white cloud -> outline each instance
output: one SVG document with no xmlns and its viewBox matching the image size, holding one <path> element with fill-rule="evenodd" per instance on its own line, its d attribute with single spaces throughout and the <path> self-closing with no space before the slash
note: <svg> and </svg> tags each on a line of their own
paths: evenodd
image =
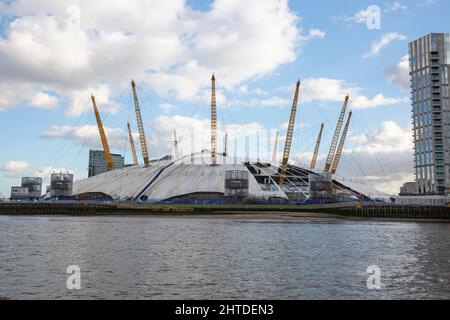
<svg viewBox="0 0 450 320">
<path fill-rule="evenodd" d="M 386 121 L 381 123 L 379 127 L 374 131 L 365 135 L 356 137 L 359 142 L 364 144 L 364 146 L 357 150 L 361 151 L 365 151 L 369 153 L 372 153 L 380 151 L 385 151 L 385 148 L 392 148 L 389 150 L 397 150 L 401 151 L 408 150 L 412 150 L 412 134 L 411 128 L 409 125 L 402 128 L 398 124 L 393 121 Z"/>
<path fill-rule="evenodd" d="M 248 94 L 249 92 L 249 90 L 248 86 L 244 85 L 240 85 L 242 86 L 239 86 L 238 91 L 241 94 Z"/>
<path fill-rule="evenodd" d="M 191 138 L 192 136 L 196 152 L 206 149 L 210 150 L 210 120 L 205 118 L 186 117 L 178 115 L 173 116 L 159 116 L 152 120 L 146 128 L 147 139 L 149 152 L 152 158 L 158 158 L 167 154 L 171 154 L 173 146 L 173 129 L 177 129 L 177 135 L 180 149 L 182 154 L 188 154 L 191 150 Z M 61 139 L 74 142 L 78 145 L 88 148 L 93 148 L 102 149 L 97 126 L 89 125 L 77 127 L 71 126 L 61 126 L 55 125 L 40 136 L 45 139 Z M 242 138 L 248 136 L 255 136 L 257 131 L 265 129 L 260 123 L 253 122 L 251 123 L 218 125 L 218 144 L 221 145 L 223 136 L 228 133 L 229 140 L 239 138 L 241 143 Z M 111 148 L 123 151 L 124 145 L 128 144 L 128 137 L 125 131 L 120 128 L 104 128 Z M 134 132 L 133 135 L 135 143 L 139 141 L 138 133 Z"/>
<path fill-rule="evenodd" d="M 396 104 L 406 103 L 408 102 L 408 98 L 388 98 L 386 97 L 382 94 L 378 94 L 376 95 L 370 99 L 364 96 L 357 96 L 354 98 L 350 100 L 350 104 L 353 109 L 364 109 L 373 108 L 381 106 L 398 105 Z"/>
<path fill-rule="evenodd" d="M 368 18 L 370 17 L 370 12 L 366 9 L 365 9 L 357 11 L 353 16 L 346 15 L 338 17 L 335 18 L 339 20 L 349 23 L 358 23 L 356 24 L 362 23 L 366 23 Z M 400 1 L 396 0 L 392 2 L 387 4 L 385 9 L 384 11 L 388 13 L 391 12 L 399 11 L 403 11 L 407 10 L 407 6 L 402 4 Z M 435 1 L 433 0 L 427 0 L 430 1 Z"/>
<path fill-rule="evenodd" d="M 44 92 L 37 92 L 32 95 L 30 104 L 35 107 L 45 109 L 53 109 L 57 107 L 58 103 L 58 98 L 55 97 L 48 94 Z"/>
<path fill-rule="evenodd" d="M 108 91 L 103 94 L 108 97 L 106 109 L 112 111 L 116 110 L 112 92 L 120 92 L 129 86 L 129 80 L 133 77 L 142 85 L 149 87 L 162 96 L 169 94 L 185 100 L 195 98 L 209 85 L 210 74 L 214 71 L 219 75 L 218 80 L 222 88 L 232 88 L 251 78 L 257 78 L 274 72 L 279 66 L 295 60 L 300 45 L 312 39 L 325 37 L 325 32 L 313 28 L 305 37 L 298 26 L 299 18 L 289 10 L 287 0 L 241 1 L 215 0 L 209 11 L 194 11 L 183 0 L 153 1 L 137 0 L 122 2 L 80 0 L 76 2 L 81 10 L 81 28 L 69 27 L 67 8 L 74 2 L 70 0 L 53 1 L 45 0 L 27 1 L 19 0 L 10 3 L 5 9 L 5 13 L 19 17 L 10 24 L 5 37 L 0 39 L 0 87 L 7 82 L 17 83 L 13 89 L 25 84 L 35 91 L 35 86 L 45 87 L 46 92 L 55 92 L 55 97 L 69 101 L 68 114 L 79 115 L 91 94 L 100 95 L 95 89 Z M 17 99 L 3 99 L 0 103 L 0 111 L 17 105 Z"/>
<path fill-rule="evenodd" d="M 362 88 L 355 84 L 348 83 L 344 80 L 324 78 L 307 78 L 302 81 L 301 86 L 301 102 L 322 101 L 343 102 L 346 95 L 350 94 L 350 106 L 356 109 L 365 109 L 398 104 L 407 102 L 407 98 L 392 98 L 386 97 L 381 93 L 378 94 L 371 98 L 361 95 Z"/>
<path fill-rule="evenodd" d="M 47 131 L 43 133 L 41 137 L 45 139 L 59 139 L 70 140 L 82 146 L 102 149 L 102 146 L 97 126 L 93 125 L 87 125 L 78 127 L 70 126 L 64 126 L 54 125 Z M 120 128 L 110 128 L 104 127 L 110 148 L 123 149 L 124 145 L 128 142 L 128 137 L 124 130 Z"/>
<path fill-rule="evenodd" d="M 414 181 L 413 166 L 413 145 L 410 125 L 402 127 L 392 121 L 387 121 L 382 123 L 377 129 L 372 132 L 363 135 L 355 136 L 351 134 L 348 139 L 347 147 L 345 148 L 339 171 L 341 176 L 363 180 L 368 184 L 382 191 L 392 194 L 398 194 L 400 186 L 404 183 L 410 181 Z"/>
<path fill-rule="evenodd" d="M 91 94 L 94 95 L 99 112 L 104 113 L 104 112 L 111 113 L 115 113 L 121 109 L 120 105 L 112 99 L 112 93 L 110 88 L 107 84 L 103 83 L 99 83 L 98 85 L 92 86 L 85 88 L 77 90 L 67 90 L 66 95 L 69 100 L 69 105 L 66 111 L 67 114 L 75 116 L 78 116 L 84 112 L 92 110 Z"/>
<path fill-rule="evenodd" d="M 437 1 L 438 0 L 421 0 L 417 1 L 417 6 L 422 7 L 426 7 L 434 5 Z"/>
<path fill-rule="evenodd" d="M 273 97 L 269 98 L 260 100 L 255 100 L 254 103 L 256 105 L 265 107 L 266 106 L 279 107 L 281 108 L 289 105 L 292 102 L 288 99 L 287 99 L 279 97 Z"/>
<path fill-rule="evenodd" d="M 378 56 L 382 49 L 386 48 L 390 43 L 396 40 L 406 40 L 406 36 L 403 35 L 398 33 L 387 33 L 379 38 L 378 40 L 372 43 L 371 50 L 367 52 L 363 55 L 363 59 L 373 58 L 374 57 Z"/>
<path fill-rule="evenodd" d="M 173 116 L 160 116 L 156 118 L 150 123 L 149 134 L 149 146 L 151 157 L 157 157 L 172 153 L 173 143 L 173 129 L 177 129 L 177 135 L 179 142 L 180 153 L 184 155 L 190 154 L 193 143 L 195 153 L 205 149 L 210 150 L 210 141 L 211 135 L 210 120 L 205 118 L 186 117 L 178 115 Z M 256 133 L 265 129 L 260 123 L 253 122 L 242 124 L 230 124 L 222 125 L 219 123 L 217 134 L 218 140 L 218 151 L 222 146 L 222 140 L 225 134 L 228 133 L 229 147 L 234 139 L 239 139 L 239 146 L 242 146 L 244 137 L 249 136 L 255 137 Z"/>
<path fill-rule="evenodd" d="M 406 11 L 408 7 L 405 5 L 400 2 L 402 1 L 393 1 L 392 3 L 388 4 L 385 11 L 388 12 L 402 11 Z"/>
<path fill-rule="evenodd" d="M 252 91 L 253 92 L 256 94 L 261 95 L 267 95 L 268 93 L 268 92 L 260 88 L 257 88 Z"/>
<path fill-rule="evenodd" d="M 240 94 L 246 95 L 249 94 L 263 95 L 267 95 L 268 93 L 268 92 L 260 88 L 253 88 L 255 89 L 250 88 L 246 85 L 242 85 L 238 87 L 237 92 Z"/>
<path fill-rule="evenodd" d="M 322 39 L 324 38 L 326 34 L 325 32 L 320 30 L 321 29 L 311 29 L 309 32 L 310 39 L 311 38 L 318 38 Z"/>
<path fill-rule="evenodd" d="M 368 13 L 369 14 L 367 10 L 360 10 L 353 16 L 351 20 L 352 20 L 356 23 L 366 23 L 368 17 Z"/>
<path fill-rule="evenodd" d="M 384 74 L 387 79 L 389 83 L 397 85 L 404 89 L 409 89 L 410 84 L 409 81 L 409 56 L 407 55 L 402 57 L 399 63 L 396 65 L 387 66 L 384 70 Z"/>
<path fill-rule="evenodd" d="M 50 110 L 56 108 L 58 103 L 58 98 L 45 92 L 45 88 L 37 86 L 33 86 L 25 83 L 14 83 L 2 82 L 0 79 L 0 112 L 5 111 L 13 107 L 19 107 L 21 106 L 33 108 Z"/>
<path fill-rule="evenodd" d="M 30 166 L 28 162 L 24 161 L 18 161 L 12 160 L 7 162 L 0 167 L 0 171 L 2 171 L 4 177 L 19 177 L 28 171 L 28 170 Z"/>
<path fill-rule="evenodd" d="M 274 96 L 268 98 L 262 99 L 258 98 L 254 98 L 250 100 L 235 99 L 227 101 L 224 100 L 221 105 L 226 105 L 226 107 L 246 107 L 250 108 L 265 107 L 274 107 L 283 108 L 289 105 L 292 101 L 287 98 L 277 97 L 279 96 Z"/>
<path fill-rule="evenodd" d="M 300 36 L 300 39 L 305 42 L 315 39 L 322 39 L 326 36 L 326 32 L 322 31 L 319 29 L 310 29 L 308 34 L 304 36 Z"/>
<path fill-rule="evenodd" d="M 349 23 L 366 23 L 368 16 L 368 11 L 366 10 L 362 10 L 358 11 L 353 15 L 352 16 L 346 15 L 335 17 L 335 19 Z"/>
<path fill-rule="evenodd" d="M 315 100 L 330 101 L 343 101 L 345 96 L 349 94 L 352 96 L 357 95 L 362 89 L 354 84 L 350 84 L 343 80 L 326 78 L 308 78 L 301 81 L 301 96 L 302 101 L 307 102 Z"/>
<path fill-rule="evenodd" d="M 58 172 L 71 172 L 68 170 L 63 168 L 47 167 L 43 167 L 37 170 L 33 171 L 30 164 L 25 161 L 16 161 L 12 160 L 7 162 L 0 167 L 0 171 L 3 172 L 3 176 L 9 178 L 20 178 L 26 176 L 39 177 L 43 178 L 43 183 L 49 182 L 51 173 Z"/>
<path fill-rule="evenodd" d="M 377 189 L 389 195 L 395 196 L 399 194 L 400 188 L 403 184 L 407 182 L 411 182 L 415 181 L 414 173 L 409 172 L 402 172 L 389 175 L 375 176 L 367 177 L 364 179 L 367 184 L 371 185 Z"/>
<path fill-rule="evenodd" d="M 163 110 L 164 113 L 169 113 L 173 110 L 177 108 L 175 105 L 170 104 L 166 103 L 161 103 L 163 104 L 159 104 L 159 108 Z"/>
</svg>

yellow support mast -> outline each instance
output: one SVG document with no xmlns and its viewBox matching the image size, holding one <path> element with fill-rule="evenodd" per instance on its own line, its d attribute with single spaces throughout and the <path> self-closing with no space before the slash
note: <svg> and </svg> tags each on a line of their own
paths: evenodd
<svg viewBox="0 0 450 320">
<path fill-rule="evenodd" d="M 136 151 L 134 140 L 132 135 L 130 123 L 127 123 L 128 132 L 129 136 L 130 147 L 132 152 L 133 160 L 134 165 L 138 165 L 138 161 Z"/>
<path fill-rule="evenodd" d="M 140 141 L 142 156 L 143 154 L 144 167 L 148 167 L 150 163 L 149 158 L 145 133 L 142 118 L 138 100 L 138 98 L 136 90 L 136 85 L 134 80 L 132 80 L 131 83 L 132 87 L 132 91 L 134 100 L 136 117 L 137 122 Z"/>
<path fill-rule="evenodd" d="M 91 99 L 92 101 L 96 119 L 103 148 L 105 156 L 105 159 L 107 167 L 107 171 L 109 171 L 113 170 L 113 162 L 110 151 L 109 145 L 107 139 L 102 122 L 96 103 L 96 101 L 94 95 L 91 95 Z"/>
<path fill-rule="evenodd" d="M 329 172 L 331 168 L 332 164 L 335 154 L 336 149 L 344 118 L 349 99 L 349 95 L 347 95 L 344 102 L 335 132 L 333 138 L 328 155 L 325 165 L 324 172 Z"/>
<path fill-rule="evenodd" d="M 322 122 L 318 138 L 316 144 L 312 159 L 310 167 L 311 170 L 314 170 L 316 166 L 318 155 L 320 147 L 322 137 L 324 126 L 324 125 Z"/>
<path fill-rule="evenodd" d="M 336 154 L 335 159 L 334 159 L 331 171 L 332 174 L 336 174 L 338 167 L 342 154 L 343 149 L 345 144 L 345 142 L 349 127 L 351 118 L 352 116 L 352 111 L 350 111 L 344 128 Z"/>
<path fill-rule="evenodd" d="M 300 85 L 300 80 L 297 80 L 296 88 L 292 107 L 291 112 L 288 128 L 286 138 L 284 151 L 281 166 L 279 183 L 280 185 L 284 184 L 285 180 L 286 171 L 289 159 L 290 152 L 292 141 L 294 128 L 295 124 L 295 120 L 297 109 L 298 100 Z"/>
</svg>

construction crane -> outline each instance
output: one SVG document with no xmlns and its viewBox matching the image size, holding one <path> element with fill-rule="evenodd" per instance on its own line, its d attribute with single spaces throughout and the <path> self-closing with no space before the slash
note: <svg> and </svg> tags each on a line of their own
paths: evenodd
<svg viewBox="0 0 450 320">
<path fill-rule="evenodd" d="M 174 141 L 174 145 L 175 159 L 179 159 L 179 153 L 178 146 L 178 142 L 176 133 L 176 129 L 174 129 L 173 132 Z"/>
<path fill-rule="evenodd" d="M 102 122 L 99 112 L 97 108 L 96 101 L 94 95 L 91 95 L 91 99 L 92 101 L 96 119 L 102 144 L 105 156 L 107 171 L 109 171 L 113 170 L 113 162 L 110 151 L 109 145 L 107 139 Z"/>
<path fill-rule="evenodd" d="M 138 165 L 138 161 L 137 157 L 136 150 L 133 137 L 132 135 L 130 123 L 128 121 L 127 125 L 129 137 L 130 147 L 132 152 L 133 160 L 134 165 Z"/>
<path fill-rule="evenodd" d="M 226 158 L 227 154 L 228 140 L 228 135 L 229 134 L 225 133 L 224 142 L 224 152 L 223 154 Z"/>
<path fill-rule="evenodd" d="M 148 167 L 150 163 L 149 158 L 146 139 L 143 123 L 136 90 L 136 85 L 134 80 L 132 80 L 131 83 L 132 87 L 132 91 L 134 100 L 136 117 L 137 122 L 140 141 L 142 156 L 143 154 L 144 166 Z"/>
<path fill-rule="evenodd" d="M 278 150 L 279 138 L 279 134 L 278 129 L 276 133 L 274 148 L 273 151 L 272 159 L 272 163 L 275 163 L 276 161 Z"/>
<path fill-rule="evenodd" d="M 318 154 L 319 152 L 321 142 L 323 131 L 324 125 L 322 122 L 321 126 L 317 140 L 311 163 L 310 168 L 312 170 L 314 170 L 316 166 Z"/>
<path fill-rule="evenodd" d="M 295 120 L 297 109 L 298 100 L 300 84 L 300 80 L 298 80 L 296 86 L 293 103 L 291 111 L 289 123 L 287 132 L 284 152 L 282 161 L 281 166 L 279 183 L 280 185 L 284 184 L 286 171 L 289 159 L 290 151 L 291 147 L 294 128 L 295 124 Z"/>
<path fill-rule="evenodd" d="M 330 148 L 327 159 L 325 165 L 324 172 L 329 172 L 331 168 L 337 145 L 342 126 L 345 114 L 349 99 L 349 95 L 347 95 L 344 102 L 338 122 L 334 135 Z"/>
<path fill-rule="evenodd" d="M 349 127 L 352 115 L 352 111 L 350 111 L 342 134 L 336 154 L 335 159 L 334 159 L 331 171 L 332 174 L 336 174 L 337 170 L 341 157 L 345 142 Z"/>
<path fill-rule="evenodd" d="M 217 119 L 216 98 L 215 77 L 213 73 L 211 80 L 212 85 L 211 86 L 211 165 L 216 165 L 217 163 L 216 149 L 217 145 Z"/>
</svg>

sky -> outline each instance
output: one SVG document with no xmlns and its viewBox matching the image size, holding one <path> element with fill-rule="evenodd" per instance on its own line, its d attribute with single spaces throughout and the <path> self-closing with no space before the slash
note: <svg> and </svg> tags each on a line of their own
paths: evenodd
<svg viewBox="0 0 450 320">
<path fill-rule="evenodd" d="M 280 160 L 296 82 L 300 78 L 301 86 L 291 157 L 293 163 L 309 165 L 321 123 L 325 125 L 318 166 L 323 167 L 345 95 L 350 94 L 349 108 L 354 112 L 338 173 L 342 177 L 363 182 L 390 194 L 396 194 L 403 183 L 414 180 L 408 69 L 408 43 L 427 34 L 450 31 L 450 2 L 443 0 L 357 0 L 326 1 L 246 0 L 185 1 L 181 0 L 152 1 L 148 0 L 107 1 L 67 0 L 0 0 L 0 167 L 0 197 L 9 195 L 11 185 L 19 185 L 21 176 L 42 176 L 46 182 L 51 172 L 72 171 L 76 180 L 87 177 L 88 149 L 102 149 L 90 99 L 91 94 L 95 95 L 112 151 L 124 155 L 128 164 L 132 161 L 125 123 L 131 122 L 136 143 L 138 139 L 130 85 L 131 78 L 136 80 L 151 159 L 173 154 L 172 131 L 176 129 L 181 154 L 209 148 L 210 80 L 212 72 L 217 78 L 219 149 L 223 147 L 223 135 L 229 134 L 231 152 L 245 158 L 244 138 L 259 136 L 260 149 L 252 142 L 248 154 L 252 158 L 271 159 L 275 131 L 280 130 Z"/>
</svg>

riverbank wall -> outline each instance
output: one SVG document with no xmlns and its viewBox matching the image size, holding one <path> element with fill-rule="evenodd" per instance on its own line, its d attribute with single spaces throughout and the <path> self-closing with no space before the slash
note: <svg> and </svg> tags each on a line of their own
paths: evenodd
<svg viewBox="0 0 450 320">
<path fill-rule="evenodd" d="M 450 220 L 450 208 L 442 206 L 416 206 L 394 205 L 365 204 L 305 205 L 271 205 L 267 206 L 259 205 L 250 206 L 212 205 L 202 205 L 194 206 L 182 205 L 116 204 L 78 203 L 0 203 L 0 215 L 69 215 L 80 216 L 103 215 L 144 215 L 153 216 L 176 215 L 219 215 L 275 213 L 311 213 L 330 214 L 345 217 L 411 219 L 437 219 Z"/>
</svg>

